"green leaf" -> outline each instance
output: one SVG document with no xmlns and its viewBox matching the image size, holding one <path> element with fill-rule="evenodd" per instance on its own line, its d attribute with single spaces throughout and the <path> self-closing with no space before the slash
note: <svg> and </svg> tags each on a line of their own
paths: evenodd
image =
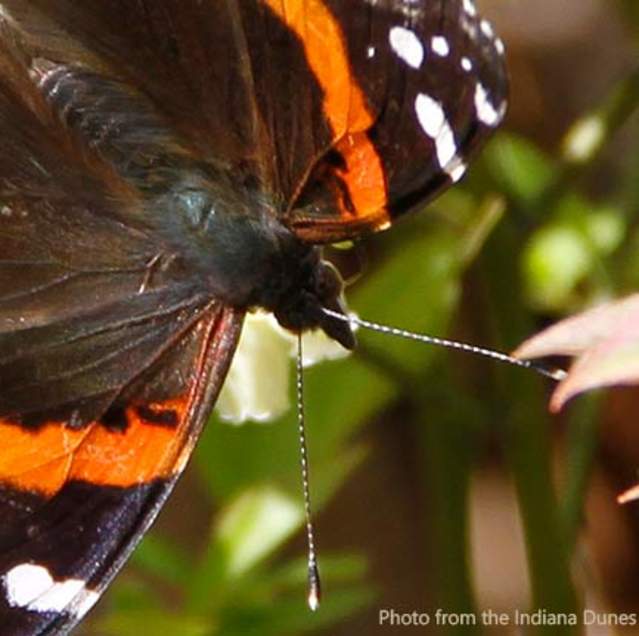
<svg viewBox="0 0 639 636">
<path fill-rule="evenodd" d="M 162 611 L 135 611 L 128 611 L 114 612 L 104 618 L 96 621 L 95 631 L 102 636 L 139 636 L 143 634 L 161 634 L 185 636 L 210 636 L 218 632 L 209 618 L 183 615 L 178 616 Z"/>
<path fill-rule="evenodd" d="M 274 488 L 267 487 L 244 492 L 235 502 L 225 509 L 216 522 L 212 543 L 216 553 L 223 555 L 225 578 L 235 578 L 245 573 L 291 535 L 303 519 L 303 513 L 299 504 L 284 493 Z"/>
<path fill-rule="evenodd" d="M 522 137 L 502 132 L 486 149 L 484 156 L 493 180 L 512 198 L 523 203 L 530 203 L 542 194 L 552 182 L 556 167 L 552 160 L 534 145 Z"/>
<path fill-rule="evenodd" d="M 249 608 L 229 608 L 222 617 L 222 626 L 220 632 L 225 636 L 282 636 L 313 632 L 323 629 L 327 629 L 369 605 L 374 597 L 372 592 L 361 587 L 334 589 L 328 594 L 319 611 L 313 613 L 306 607 L 302 598 L 279 598 L 276 603 L 268 602 Z"/>
<path fill-rule="evenodd" d="M 139 568 L 171 584 L 184 585 L 188 579 L 188 573 L 192 566 L 192 555 L 186 553 L 183 547 L 179 547 L 174 543 L 167 540 L 155 533 L 146 536 L 133 555 L 132 560 Z"/>
<path fill-rule="evenodd" d="M 573 227 L 562 225 L 553 225 L 538 231 L 528 245 L 523 256 L 524 276 L 528 298 L 533 306 L 546 310 L 562 310 L 572 299 L 571 294 L 580 281 L 592 270 L 594 263 L 592 251 L 583 234 Z"/>
</svg>

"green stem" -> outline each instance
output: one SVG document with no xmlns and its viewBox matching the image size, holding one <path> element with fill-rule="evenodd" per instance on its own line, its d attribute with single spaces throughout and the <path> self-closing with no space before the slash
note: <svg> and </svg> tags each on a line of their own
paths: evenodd
<svg viewBox="0 0 639 636">
<path fill-rule="evenodd" d="M 576 121 L 567 132 L 562 142 L 562 154 L 553 178 L 551 182 L 530 206 L 536 210 L 541 211 L 550 209 L 555 201 L 572 187 L 578 181 L 588 174 L 614 135 L 630 118 L 639 108 L 639 69 L 622 79 L 609 94 L 600 106 L 585 114 Z"/>
<path fill-rule="evenodd" d="M 595 394 L 589 394 L 581 397 L 571 411 L 568 424 L 567 447 L 567 465 L 566 482 L 561 511 L 565 537 L 565 544 L 569 553 L 573 552 L 577 538 L 583 519 L 584 501 L 597 445 L 598 437 L 598 416 L 600 397 Z"/>
<path fill-rule="evenodd" d="M 471 622 L 454 625 L 440 626 L 436 632 L 450 636 L 464 636 L 481 633 L 481 627 L 472 623 L 472 617 L 478 616 L 471 579 L 471 568 L 469 554 L 469 515 L 468 496 L 471 472 L 478 444 L 473 443 L 472 417 L 462 405 L 453 406 L 460 397 L 448 395 L 435 401 L 431 397 L 420 399 L 419 417 L 421 448 L 425 480 L 428 490 L 430 506 L 430 524 L 432 532 L 432 558 L 436 573 L 436 602 L 438 607 L 458 620 L 468 615 Z"/>
<path fill-rule="evenodd" d="M 502 429 L 505 455 L 513 473 L 526 542 L 533 609 L 543 609 L 555 613 L 576 613 L 577 604 L 570 574 L 570 557 L 565 545 L 565 538 L 551 477 L 549 420 L 544 407 L 545 400 L 538 378 L 526 373 L 495 367 L 498 383 L 497 394 L 502 396 L 503 409 L 497 416 Z M 496 333 L 501 334 L 511 346 L 533 331 L 518 295 L 519 281 L 517 268 L 512 266 L 512 260 L 521 250 L 512 227 L 502 224 L 494 234 L 482 260 L 487 269 L 488 305 Z M 579 630 L 571 627 L 540 626 L 537 633 L 552 636 L 575 634 Z"/>
<path fill-rule="evenodd" d="M 576 611 L 576 599 L 570 575 L 569 552 L 566 548 L 557 504 L 553 490 L 551 476 L 549 432 L 548 419 L 539 408 L 532 407 L 536 400 L 538 404 L 544 400 L 535 383 L 526 380 L 508 382 L 510 395 L 516 395 L 518 403 L 531 405 L 529 410 L 510 408 L 506 415 L 506 454 L 513 472 L 526 541 L 532 596 L 533 609 L 543 609 L 553 613 L 570 613 Z M 538 633 L 554 636 L 577 633 L 574 629 L 542 626 Z"/>
</svg>

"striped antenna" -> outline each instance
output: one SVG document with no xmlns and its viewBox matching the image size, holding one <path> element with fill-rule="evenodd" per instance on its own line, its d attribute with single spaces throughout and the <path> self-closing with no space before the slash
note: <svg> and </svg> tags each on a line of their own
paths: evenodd
<svg viewBox="0 0 639 636">
<path fill-rule="evenodd" d="M 312 611 L 318 610 L 321 598 L 321 586 L 315 546 L 315 536 L 312 515 L 309 481 L 309 468 L 307 439 L 305 425 L 304 398 L 304 384 L 302 338 L 301 332 L 298 336 L 297 361 L 297 414 L 301 467 L 307 544 L 308 564 L 308 605 Z"/>
<path fill-rule="evenodd" d="M 412 340 L 423 343 L 460 351 L 489 358 L 504 363 L 533 370 L 542 375 L 557 381 L 563 380 L 567 374 L 563 369 L 555 368 L 549 368 L 529 360 L 519 359 L 504 353 L 458 341 L 421 334 L 398 328 L 372 322 L 358 317 L 352 314 L 346 315 L 323 307 L 323 312 L 329 316 L 357 326 L 381 333 Z"/>
</svg>

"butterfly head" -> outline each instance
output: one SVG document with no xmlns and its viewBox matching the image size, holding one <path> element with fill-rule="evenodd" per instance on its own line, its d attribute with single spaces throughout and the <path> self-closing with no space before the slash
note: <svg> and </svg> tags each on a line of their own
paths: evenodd
<svg viewBox="0 0 639 636">
<path fill-rule="evenodd" d="M 318 250 L 313 250 L 313 259 L 312 266 L 306 269 L 304 276 L 305 280 L 298 292 L 291 297 L 290 302 L 285 302 L 275 309 L 274 313 L 278 321 L 283 327 L 297 331 L 315 328 L 320 328 L 330 337 L 338 342 L 347 349 L 353 349 L 356 343 L 355 338 L 349 323 L 329 315 L 323 310 L 327 309 L 345 315 L 346 310 L 342 299 L 343 283 L 340 275 L 334 266 L 320 258 Z"/>
</svg>

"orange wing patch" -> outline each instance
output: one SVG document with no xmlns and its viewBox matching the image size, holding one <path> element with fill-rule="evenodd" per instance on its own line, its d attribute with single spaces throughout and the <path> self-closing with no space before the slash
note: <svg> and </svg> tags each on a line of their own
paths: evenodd
<svg viewBox="0 0 639 636">
<path fill-rule="evenodd" d="M 69 474 L 70 479 L 81 480 L 100 485 L 125 487 L 150 481 L 160 477 L 169 477 L 176 471 L 175 461 L 181 450 L 186 431 L 189 401 L 187 396 L 160 403 L 130 406 L 126 411 L 127 426 L 122 432 L 110 430 L 100 426 L 94 426 L 75 454 Z M 160 418 L 163 413 L 175 414 L 175 426 L 168 426 L 158 422 L 156 418 L 146 420 L 142 414 L 147 410 Z"/>
<path fill-rule="evenodd" d="M 185 382 L 182 395 L 158 402 L 131 401 L 126 408 L 108 411 L 102 421 L 95 421 L 75 430 L 58 421 L 47 422 L 35 428 L 30 428 L 8 418 L 0 418 L 0 436 L 3 446 L 0 456 L 0 486 L 53 498 L 70 480 L 84 481 L 97 486 L 130 487 L 158 479 L 172 479 L 181 473 L 189 457 L 206 414 L 201 409 L 214 397 L 210 394 L 220 388 L 239 335 L 242 315 L 229 307 L 217 311 L 211 303 L 207 317 L 202 319 L 194 335 L 198 336 L 199 352 L 194 359 L 193 372 Z"/>
<path fill-rule="evenodd" d="M 375 121 L 367 106 L 365 97 L 352 72 L 340 27 L 333 16 L 320 0 L 265 0 L 267 4 L 278 16 L 302 41 L 308 63 L 324 92 L 324 113 L 335 134 L 334 147 L 344 159 L 344 167 L 334 169 L 348 190 L 353 209 L 340 205 L 341 224 L 350 223 L 367 226 L 373 229 L 382 229 L 389 224 L 390 218 L 387 208 L 387 190 L 383 167 L 379 155 L 365 133 L 374 125 Z M 327 224 L 336 222 L 327 218 Z"/>
<path fill-rule="evenodd" d="M 49 496 L 55 494 L 64 483 L 70 466 L 71 456 L 89 432 L 87 428 L 76 430 L 66 428 L 57 422 L 47 423 L 35 430 L 31 430 L 5 419 L 0 419 L 0 438 L 3 444 L 3 450 L 0 454 L 0 483 L 25 491 L 38 493 Z"/>
<path fill-rule="evenodd" d="M 125 411 L 126 424 L 122 430 L 110 429 L 95 421 L 78 430 L 68 428 L 61 422 L 50 422 L 32 431 L 8 420 L 0 420 L 0 437 L 3 441 L 3 451 L 0 455 L 0 484 L 24 491 L 50 497 L 57 493 L 68 480 L 82 480 L 98 485 L 127 487 L 163 477 L 170 477 L 181 469 L 184 441 L 188 434 L 188 414 L 190 399 L 189 395 L 159 403 L 130 405 Z"/>
</svg>

